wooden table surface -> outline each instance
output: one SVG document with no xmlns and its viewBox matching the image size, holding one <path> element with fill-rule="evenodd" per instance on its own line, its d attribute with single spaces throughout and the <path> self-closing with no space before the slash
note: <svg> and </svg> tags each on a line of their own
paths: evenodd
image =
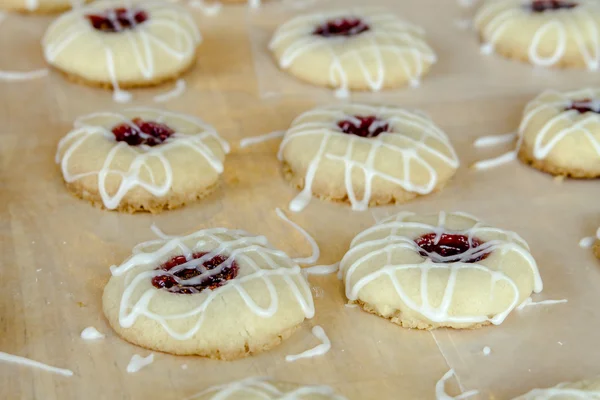
<svg viewBox="0 0 600 400">
<path fill-rule="evenodd" d="M 294 94 L 295 80 L 284 75 L 269 80 L 261 39 L 269 25 L 262 20 L 272 9 L 249 14 L 244 6 L 225 7 L 221 14 L 210 19 L 194 11 L 204 38 L 196 68 L 184 77 L 189 87 L 182 96 L 159 107 L 199 116 L 216 127 L 232 145 L 220 190 L 200 203 L 157 215 L 127 215 L 96 209 L 67 193 L 54 158 L 57 142 L 70 129 L 74 117 L 99 110 L 117 110 L 124 106 L 113 103 L 109 92 L 72 84 L 53 71 L 48 78 L 19 83 L 0 82 L 0 351 L 29 358 L 75 372 L 71 378 L 9 363 L 0 363 L 0 399 L 182 399 L 213 385 L 251 376 L 267 376 L 307 384 L 320 383 L 332 385 L 350 399 L 435 399 L 435 383 L 453 367 L 464 390 L 479 389 L 481 398 L 503 399 L 539 387 L 600 374 L 600 349 L 597 340 L 600 323 L 600 271 L 591 251 L 579 248 L 579 239 L 593 234 L 600 223 L 597 200 L 600 189 L 597 182 L 558 181 L 515 162 L 490 171 L 472 171 L 467 165 L 481 158 L 499 154 L 506 149 L 474 150 L 472 143 L 477 136 L 514 131 L 524 104 L 549 80 L 566 87 L 598 80 L 589 74 L 545 76 L 527 80 L 531 67 L 494 58 L 480 61 L 474 34 L 456 29 L 453 21 L 465 12 L 450 0 L 441 5 L 444 22 L 418 21 L 431 26 L 433 43 L 445 57 L 419 89 L 398 91 L 396 96 L 363 95 L 364 100 L 389 102 L 423 109 L 448 133 L 461 159 L 461 167 L 449 186 L 440 193 L 401 206 L 380 208 L 366 212 L 352 212 L 349 207 L 314 200 L 303 212 L 286 214 L 312 234 L 321 247 L 320 265 L 340 261 L 354 235 L 373 224 L 375 218 L 400 210 L 435 212 L 442 210 L 464 210 L 500 227 L 517 231 L 529 242 L 546 286 L 539 299 L 569 299 L 565 305 L 529 308 L 511 315 L 504 324 L 473 331 L 438 330 L 433 333 L 407 330 L 354 308 L 346 308 L 342 286 L 335 276 L 311 277 L 317 312 L 294 336 L 273 350 L 243 360 L 226 362 L 156 353 L 153 364 L 131 375 L 124 370 L 133 354 L 147 355 L 151 352 L 123 341 L 110 329 L 101 311 L 101 293 L 110 275 L 108 267 L 125 259 L 134 244 L 153 238 L 152 222 L 169 234 L 187 233 L 207 227 L 239 228 L 267 236 L 274 245 L 294 256 L 309 254 L 310 248 L 304 238 L 276 216 L 275 207 L 284 209 L 297 192 L 283 180 L 276 154 L 278 139 L 240 150 L 239 139 L 285 129 L 295 116 L 317 104 L 337 101 L 330 94 L 304 87 Z M 38 41 L 52 18 L 9 15 L 0 26 L 0 69 L 32 69 L 44 66 Z M 444 74 L 460 56 L 434 40 L 463 42 L 475 69 L 507 73 L 490 82 L 475 74 L 468 93 L 460 90 L 461 82 L 471 82 L 469 75 L 456 70 L 449 81 Z M 323 356 L 287 364 L 284 355 L 298 353 L 318 344 L 310 332 L 313 325 L 322 325 L 332 341 L 332 350 Z M 151 97 L 172 87 L 134 91 L 134 105 L 156 106 Z M 417 20 L 435 1 L 401 1 L 410 16 Z M 104 340 L 91 342 L 80 339 L 81 330 L 91 325 L 107 335 Z M 448 393 L 459 394 L 456 380 L 449 381 Z M 265 93 L 288 79 L 280 93 Z M 492 348 L 489 357 L 482 354 L 484 345 Z"/>
</svg>

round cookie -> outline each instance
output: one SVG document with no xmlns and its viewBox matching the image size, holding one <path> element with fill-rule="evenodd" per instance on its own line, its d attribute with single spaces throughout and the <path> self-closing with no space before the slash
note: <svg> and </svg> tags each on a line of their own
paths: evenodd
<svg viewBox="0 0 600 400">
<path fill-rule="evenodd" d="M 12 11 L 27 13 L 53 13 L 65 11 L 71 8 L 78 7 L 87 2 L 92 0 L 3 0 L 0 4 L 0 8 Z"/>
<path fill-rule="evenodd" d="M 536 263 L 529 251 L 527 244 L 515 233 L 488 226 L 468 214 L 460 213 L 444 213 L 425 215 L 404 212 L 382 221 L 353 238 L 350 249 L 341 261 L 340 270 L 344 281 L 346 295 L 350 303 L 357 303 L 365 310 L 388 319 L 392 322 L 407 328 L 429 329 L 443 327 L 462 329 L 502 323 L 511 311 L 529 297 L 532 292 L 539 293 L 543 287 Z"/>
<path fill-rule="evenodd" d="M 314 306 L 311 290 L 301 268 L 284 253 L 273 248 L 264 236 L 255 236 L 243 231 L 213 228 L 198 231 L 190 235 L 178 237 L 169 236 L 143 243 L 134 247 L 132 256 L 119 265 L 111 267 L 112 276 L 104 289 L 103 300 L 104 313 L 113 329 L 125 340 L 149 349 L 180 355 L 197 355 L 221 359 L 235 359 L 269 349 L 288 337 L 305 319 L 314 317 Z"/>
<path fill-rule="evenodd" d="M 571 92 L 546 91 L 527 104 L 519 130 L 518 156 L 524 162 L 540 170 L 555 175 L 567 176 L 575 178 L 600 178 L 600 89 L 585 89 Z"/>
<path fill-rule="evenodd" d="M 349 90 L 365 90 L 378 91 L 385 88 L 394 88 L 409 84 L 415 86 L 436 60 L 436 55 L 426 42 L 423 30 L 404 21 L 384 10 L 360 9 L 341 10 L 297 16 L 280 26 L 274 34 L 269 46 L 279 66 L 301 80 L 317 85 L 338 89 L 338 95 L 343 96 L 347 95 Z"/>
<path fill-rule="evenodd" d="M 147 108 L 132 108 L 117 112 L 94 113 L 77 119 L 72 130 L 59 143 L 55 161 L 60 165 L 63 177 L 69 190 L 75 195 L 107 209 L 130 212 L 143 211 L 157 212 L 178 207 L 206 196 L 217 186 L 220 175 L 223 171 L 223 162 L 229 146 L 212 127 L 195 117 Z"/>
<path fill-rule="evenodd" d="M 341 104 L 321 107 L 305 112 L 295 119 L 286 133 L 279 149 L 279 158 L 283 161 L 286 177 L 302 191 L 290 204 L 291 211 L 301 211 L 309 202 L 312 195 L 328 200 L 349 202 L 354 210 L 364 210 L 373 205 L 404 202 L 420 195 L 425 195 L 441 189 L 454 174 L 459 164 L 457 156 L 446 135 L 427 117 L 422 114 L 391 106 L 377 106 L 354 104 Z"/>
<path fill-rule="evenodd" d="M 506 57 L 524 61 L 538 66 L 549 67 L 567 67 L 586 68 L 590 70 L 598 70 L 600 63 L 600 42 L 597 35 L 600 30 L 600 3 L 596 0 L 487 0 L 480 8 L 475 17 L 475 26 L 483 43 L 482 52 L 487 53 L 496 52 Z"/>
<path fill-rule="evenodd" d="M 277 400 L 281 399 L 298 400 L 346 400 L 346 398 L 335 393 L 333 389 L 327 386 L 304 386 L 292 383 L 274 381 L 268 378 L 253 377 L 245 379 L 228 384 L 215 386 L 188 398 L 190 400 Z"/>
<path fill-rule="evenodd" d="M 114 100 L 121 102 L 128 101 L 131 96 L 119 89 L 124 88 L 151 86 L 176 78 L 192 66 L 196 59 L 196 50 L 202 38 L 189 12 L 173 4 L 161 1 L 121 0 L 96 1 L 88 6 L 73 10 L 62 15 L 53 22 L 47 30 L 42 42 L 45 57 L 48 63 L 76 81 L 114 89 Z"/>
<path fill-rule="evenodd" d="M 586 400 L 600 399 L 600 378 L 598 378 L 570 383 L 571 382 L 561 383 L 551 388 L 539 389 L 535 389 L 523 395 L 517 397 L 512 400 L 565 400 L 588 399 Z"/>
</svg>

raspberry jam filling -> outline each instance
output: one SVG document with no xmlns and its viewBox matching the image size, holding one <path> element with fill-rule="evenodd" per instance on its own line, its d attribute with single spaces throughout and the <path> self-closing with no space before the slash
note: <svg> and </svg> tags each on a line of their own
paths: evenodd
<svg viewBox="0 0 600 400">
<path fill-rule="evenodd" d="M 337 124 L 341 131 L 347 134 L 351 134 L 367 138 L 375 137 L 384 132 L 391 132 L 388 122 L 381 120 L 374 116 L 354 116 L 346 120 L 340 121 Z"/>
<path fill-rule="evenodd" d="M 216 255 L 196 267 L 191 266 L 186 268 L 178 269 L 174 273 L 156 276 L 152 280 L 152 285 L 157 288 L 161 289 L 165 289 L 172 293 L 183 294 L 188 294 L 199 293 L 206 289 L 213 290 L 226 284 L 229 280 L 233 279 L 238 275 L 239 267 L 234 260 L 230 264 L 221 266 L 229 258 L 221 255 Z M 170 271 L 175 268 L 190 261 L 184 256 L 176 256 L 160 266 L 157 270 Z M 209 253 L 196 253 L 192 255 L 192 259 L 198 259 Z M 196 277 L 192 283 L 186 283 L 185 280 L 191 280 Z M 216 272 L 210 272 L 218 268 Z"/>
<path fill-rule="evenodd" d="M 314 35 L 319 35 L 325 37 L 329 37 L 346 36 L 346 37 L 358 35 L 366 31 L 370 30 L 370 27 L 360 19 L 352 17 L 347 18 L 340 18 L 326 21 L 323 25 L 318 26 L 313 32 Z"/>
<path fill-rule="evenodd" d="M 114 127 L 112 131 L 117 141 L 124 141 L 129 145 L 133 146 L 144 145 L 153 146 L 161 144 L 175 132 L 166 125 L 161 123 L 150 121 L 145 121 L 140 118 L 132 118 L 131 124 L 123 123 Z"/>
<path fill-rule="evenodd" d="M 533 0 L 531 4 L 531 10 L 534 12 L 543 12 L 551 10 L 570 9 L 574 8 L 578 6 L 577 2 L 562 0 Z"/>
<path fill-rule="evenodd" d="M 149 19 L 148 15 L 145 11 L 139 10 L 136 11 L 124 8 L 106 10 L 100 14 L 87 14 L 86 17 L 90 22 L 94 29 L 104 32 L 113 33 L 135 28 L 138 25 L 143 23 Z"/>
<path fill-rule="evenodd" d="M 564 111 L 574 110 L 579 111 L 577 112 L 582 113 L 591 112 L 600 113 L 600 101 L 596 101 L 589 99 L 584 99 L 582 100 L 576 100 L 571 102 L 570 106 L 566 107 Z"/>
<path fill-rule="evenodd" d="M 416 244 L 422 249 L 419 253 L 423 256 L 428 258 L 435 263 L 448 263 L 452 262 L 475 263 L 484 259 L 491 253 L 488 252 L 482 253 L 476 249 L 485 243 L 479 239 L 473 237 L 469 242 L 469 237 L 461 234 L 443 234 L 438 238 L 437 233 L 429 233 L 420 237 L 415 240 Z"/>
</svg>

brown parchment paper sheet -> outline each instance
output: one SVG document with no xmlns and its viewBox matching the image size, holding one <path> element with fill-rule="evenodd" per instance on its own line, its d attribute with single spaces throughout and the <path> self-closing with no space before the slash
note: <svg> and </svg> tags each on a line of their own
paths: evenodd
<svg viewBox="0 0 600 400">
<path fill-rule="evenodd" d="M 217 226 L 239 228 L 266 235 L 274 245 L 295 256 L 311 251 L 304 238 L 275 216 L 275 207 L 285 208 L 297 192 L 284 181 L 275 156 L 278 140 L 239 150 L 239 139 L 286 128 L 294 117 L 319 102 L 333 101 L 329 94 L 296 93 L 291 97 L 259 98 L 263 67 L 259 61 L 255 73 L 246 20 L 255 21 L 257 13 L 248 14 L 244 7 L 226 7 L 221 15 L 211 19 L 195 13 L 204 38 L 196 68 L 185 76 L 189 89 L 181 97 L 163 105 L 154 105 L 151 97 L 172 87 L 134 91 L 134 105 L 157 106 L 198 116 L 217 127 L 233 148 L 226 162 L 222 188 L 202 202 L 158 215 L 126 215 L 96 209 L 68 194 L 54 160 L 56 145 L 78 115 L 101 110 L 117 110 L 124 106 L 113 103 L 109 92 L 72 84 L 53 71 L 48 78 L 19 83 L 0 83 L 0 350 L 71 370 L 76 374 L 70 378 L 0 362 L 0 399 L 183 399 L 211 385 L 251 376 L 268 376 L 303 383 L 329 383 L 351 399 L 434 399 L 436 382 L 450 368 L 455 368 L 463 389 L 480 389 L 480 398 L 504 399 L 537 386 L 550 386 L 558 382 L 600 374 L 600 350 L 597 339 L 600 326 L 599 262 L 577 243 L 582 237 L 592 235 L 600 223 L 597 200 L 600 189 L 597 181 L 557 181 L 516 162 L 494 170 L 475 172 L 466 167 L 479 158 L 498 154 L 506 149 L 474 150 L 471 141 L 480 135 L 510 132 L 516 128 L 524 104 L 539 87 L 524 80 L 516 93 L 507 88 L 500 94 L 484 90 L 482 76 L 475 66 L 484 63 L 494 70 L 494 86 L 517 79 L 514 70 L 531 70 L 493 57 L 481 60 L 471 36 L 452 27 L 450 12 L 463 13 L 452 1 L 435 3 L 444 10 L 438 24 L 429 23 L 432 37 L 460 36 L 468 46 L 440 51 L 440 58 L 453 57 L 447 63 L 473 62 L 472 83 L 466 86 L 425 86 L 392 100 L 411 108 L 417 102 L 450 136 L 463 164 L 445 191 L 407 204 L 358 213 L 344 206 L 314 200 L 301 214 L 287 214 L 314 236 L 321 248 L 320 265 L 336 262 L 343 256 L 353 236 L 373 223 L 375 218 L 400 210 L 435 213 L 441 209 L 468 211 L 495 225 L 519 232 L 530 244 L 546 286 L 534 300 L 567 298 L 568 304 L 533 307 L 511 314 L 504 324 L 473 331 L 438 331 L 434 333 L 406 330 L 354 308 L 345 308 L 342 285 L 335 276 L 311 277 L 317 312 L 294 336 L 272 351 L 239 361 L 223 362 L 155 353 L 155 362 L 134 375 L 124 371 L 133 353 L 147 356 L 150 352 L 127 343 L 111 331 L 101 312 L 101 292 L 109 276 L 108 267 L 125 259 L 134 244 L 154 237 L 149 227 L 153 223 L 171 235 Z M 0 69 L 33 69 L 44 66 L 38 41 L 51 18 L 10 15 L 0 26 Z M 315 325 L 322 325 L 332 341 L 332 350 L 324 356 L 286 364 L 284 355 L 298 353 L 318 344 L 309 331 Z M 433 2 L 402 1 L 410 15 L 432 18 L 428 11 Z M 86 326 L 94 326 L 108 336 L 103 341 L 85 342 L 78 336 Z M 551 80 L 561 87 L 575 87 L 573 73 L 551 72 Z M 458 394 L 455 380 L 448 385 L 448 393 Z M 437 66 L 430 77 L 445 80 Z M 578 78 L 591 85 L 595 78 L 588 75 Z M 484 358 L 482 347 L 490 346 L 492 353 Z"/>
</svg>

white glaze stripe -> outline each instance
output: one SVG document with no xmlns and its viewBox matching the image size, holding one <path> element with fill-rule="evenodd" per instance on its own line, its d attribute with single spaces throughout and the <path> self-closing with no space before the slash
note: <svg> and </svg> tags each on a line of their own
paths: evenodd
<svg viewBox="0 0 600 400">
<path fill-rule="evenodd" d="M 178 79 L 175 84 L 175 87 L 171 90 L 162 94 L 157 95 L 153 98 L 154 102 L 161 103 L 166 102 L 170 100 L 178 97 L 182 95 L 186 88 L 186 83 L 184 79 Z"/>
<path fill-rule="evenodd" d="M 128 365 L 126 369 L 128 373 L 135 373 L 139 371 L 149 365 L 154 361 L 154 355 L 153 353 L 146 357 L 142 357 L 136 354 L 132 356 Z"/>
<path fill-rule="evenodd" d="M 449 395 L 445 392 L 445 382 L 455 375 L 454 369 L 450 369 L 436 384 L 435 386 L 436 400 L 460 400 L 468 398 L 473 396 L 479 394 L 479 391 L 475 390 L 471 390 L 463 393 L 457 396 L 453 397 Z"/>
<path fill-rule="evenodd" d="M 313 348 L 296 355 L 287 355 L 285 358 L 287 362 L 293 362 L 299 359 L 310 358 L 326 354 L 331 348 L 331 343 L 323 328 L 319 326 L 315 326 L 312 330 L 313 335 L 323 343 Z"/>
<path fill-rule="evenodd" d="M 101 339 L 105 338 L 105 335 L 100 332 L 94 327 L 91 326 L 86 328 L 81 332 L 80 337 L 85 340 L 94 340 Z"/>
<path fill-rule="evenodd" d="M 480 137 L 475 140 L 474 145 L 477 148 L 489 147 L 498 145 L 499 144 L 508 143 L 515 140 L 517 138 L 517 134 L 513 133 L 506 133 L 508 134 L 494 135 Z"/>
<path fill-rule="evenodd" d="M 330 274 L 337 273 L 339 269 L 339 262 L 329 265 L 320 265 L 302 269 L 303 272 L 308 275 L 326 275 Z"/>
<path fill-rule="evenodd" d="M 272 139 L 279 138 L 283 137 L 287 131 L 275 131 L 267 134 L 242 139 L 239 144 L 240 148 L 244 148 L 249 146 L 255 144 L 267 141 Z"/>
<path fill-rule="evenodd" d="M 26 358 L 2 352 L 0 352 L 0 362 L 7 362 L 21 365 L 35 368 L 50 372 L 69 377 L 74 375 L 72 370 L 54 367 L 43 363 Z"/>
<path fill-rule="evenodd" d="M 538 302 L 533 302 L 532 298 L 530 297 L 517 307 L 517 310 L 521 310 L 525 308 L 531 306 L 546 305 L 550 305 L 566 303 L 569 301 L 567 299 L 553 300 L 546 300 Z"/>
<path fill-rule="evenodd" d="M 292 221 L 285 215 L 281 209 L 276 208 L 276 213 L 278 217 L 288 223 L 306 238 L 310 245 L 312 250 L 312 254 L 310 256 L 302 258 L 293 258 L 294 261 L 300 264 L 313 264 L 319 259 L 320 255 L 320 251 L 319 247 L 317 243 L 312 236 L 296 223 Z"/>
</svg>

